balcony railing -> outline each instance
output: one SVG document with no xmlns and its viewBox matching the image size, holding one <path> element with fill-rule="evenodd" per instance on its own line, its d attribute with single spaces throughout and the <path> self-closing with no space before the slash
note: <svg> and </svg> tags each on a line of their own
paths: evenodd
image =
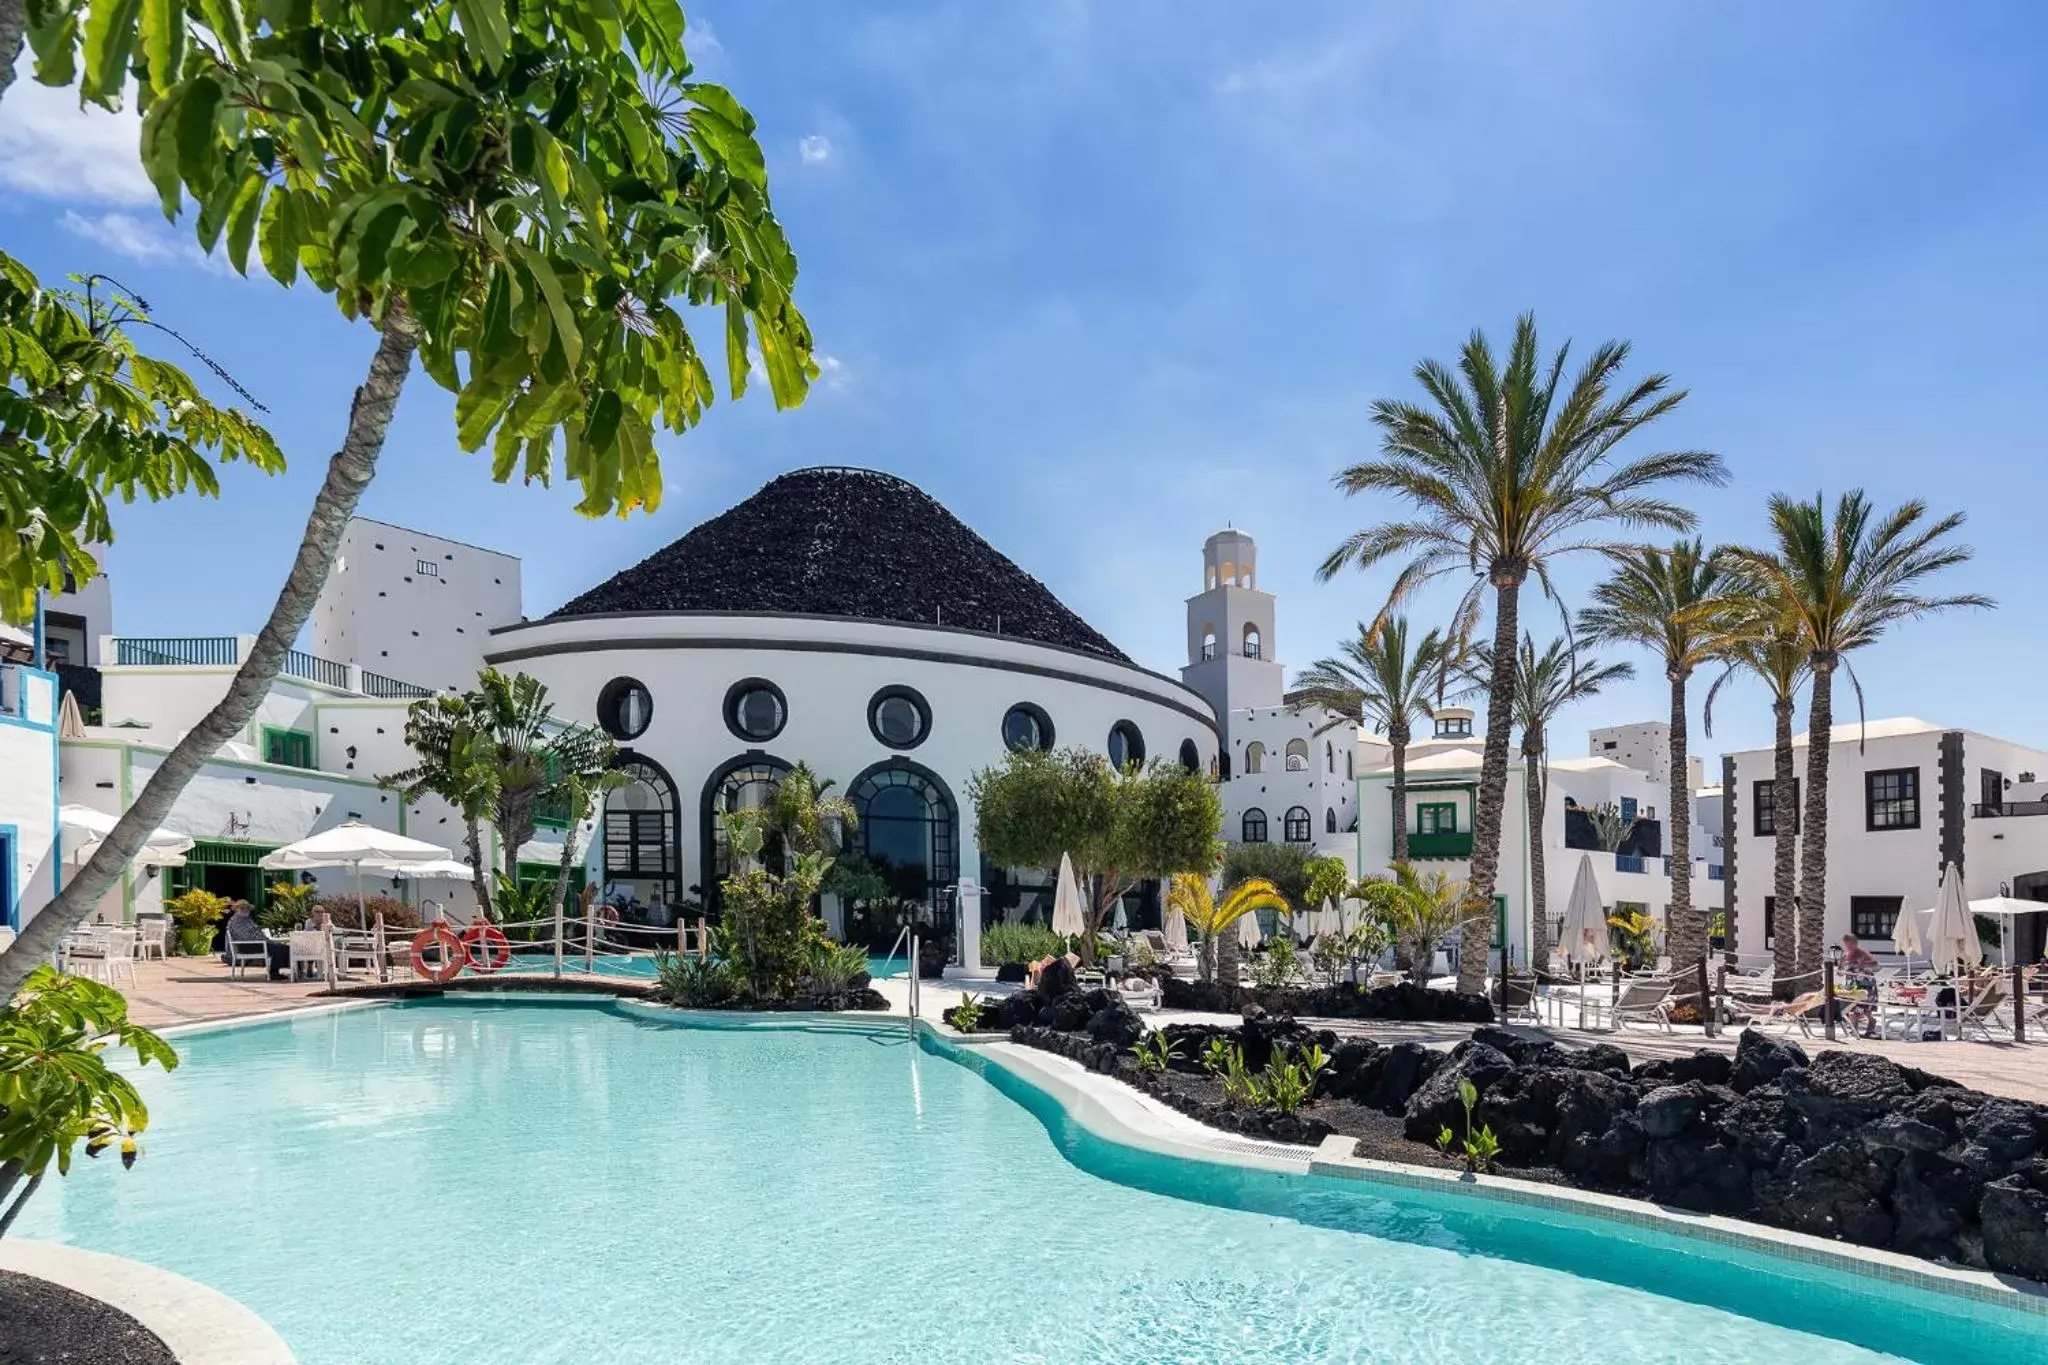
<svg viewBox="0 0 2048 1365">
<path fill-rule="evenodd" d="M 1473 838 L 1471 832 L 1410 832 L 1407 836 L 1408 855 L 1412 860 L 1435 859 L 1465 859 L 1471 857 Z"/>
<path fill-rule="evenodd" d="M 115 664 L 123 666 L 235 666 L 240 663 L 238 638 L 232 636 L 220 637 L 115 637 Z"/>
<path fill-rule="evenodd" d="M 2048 800 L 2005 802 L 1997 804 L 1978 803 L 1972 806 L 1973 818 L 1997 818 L 2011 816 L 2025 816 L 2048 815 Z"/>
<path fill-rule="evenodd" d="M 364 670 L 361 674 L 362 690 L 366 695 L 381 698 L 427 698 L 435 695 L 433 690 Z"/>
<path fill-rule="evenodd" d="M 1621 854 L 1617 853 L 1615 857 L 1616 872 L 1641 873 L 1645 871 L 1645 859 L 1641 856 Z"/>
<path fill-rule="evenodd" d="M 285 663 L 281 670 L 283 674 L 345 691 L 348 686 L 348 667 L 344 664 L 294 649 L 288 651 Z"/>
</svg>

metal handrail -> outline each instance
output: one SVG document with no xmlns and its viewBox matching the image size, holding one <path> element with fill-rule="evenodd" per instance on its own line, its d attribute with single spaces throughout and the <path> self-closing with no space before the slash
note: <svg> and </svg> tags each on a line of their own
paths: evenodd
<svg viewBox="0 0 2048 1365">
<path fill-rule="evenodd" d="M 911 1038 L 915 1040 L 916 1020 L 919 1012 L 917 958 L 917 944 L 913 921 L 905 924 L 897 939 L 893 942 L 888 957 L 893 960 L 899 947 L 905 948 L 908 967 L 907 1022 Z"/>
</svg>

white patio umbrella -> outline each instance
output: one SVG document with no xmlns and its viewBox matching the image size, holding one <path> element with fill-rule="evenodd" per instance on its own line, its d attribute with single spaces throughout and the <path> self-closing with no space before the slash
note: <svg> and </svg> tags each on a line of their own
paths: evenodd
<svg viewBox="0 0 2048 1365">
<path fill-rule="evenodd" d="M 1605 957 L 1608 940 L 1606 918 L 1590 856 L 1583 853 L 1567 901 L 1564 924 L 1559 945 L 1570 964 L 1579 969 L 1579 1027 L 1585 1028 L 1586 993 L 1584 967 Z"/>
<path fill-rule="evenodd" d="M 1177 956 L 1186 956 L 1190 951 L 1186 920 L 1178 906 L 1168 905 L 1162 928 L 1164 940 L 1170 954 Z"/>
<path fill-rule="evenodd" d="M 2019 916 L 2048 912 L 2048 902 L 2001 896 L 1969 901 L 1968 908 L 1972 915 L 1984 915 L 2010 921 Z M 2015 925 L 2007 922 L 2001 935 L 2001 960 L 2009 965 L 2011 961 L 2011 943 Z"/>
<path fill-rule="evenodd" d="M 1959 962 L 1973 967 L 1981 961 L 1983 953 L 1973 918 L 1965 904 L 1961 873 L 1954 862 L 1946 864 L 1935 908 L 1929 943 L 1931 956 L 1937 966 L 1944 967 Z"/>
<path fill-rule="evenodd" d="M 1315 935 L 1333 937 L 1342 933 L 1341 918 L 1332 900 L 1326 896 L 1320 909 L 1312 918 L 1312 931 Z"/>
<path fill-rule="evenodd" d="M 386 871 L 395 865 L 418 865 L 440 860 L 454 861 L 448 848 L 413 839 L 351 819 L 338 826 L 274 850 L 259 861 L 259 866 L 267 870 L 301 870 L 324 867 L 348 867 L 354 874 L 360 915 L 367 914 L 362 884 L 362 870 L 366 864 L 374 871 Z"/>
<path fill-rule="evenodd" d="M 471 880 L 473 873 L 472 865 L 450 858 L 442 858 L 414 864 L 364 862 L 363 867 L 376 873 L 409 880 Z"/>
<path fill-rule="evenodd" d="M 1892 940 L 1894 950 L 1906 958 L 1909 973 L 1911 960 L 1915 955 L 1924 956 L 1929 952 L 1927 937 L 1920 912 L 1909 906 L 1903 909 L 1897 917 Z"/>
<path fill-rule="evenodd" d="M 1064 938 L 1073 938 L 1085 932 L 1085 915 L 1077 878 L 1069 855 L 1063 853 L 1057 879 L 1051 929 Z"/>
<path fill-rule="evenodd" d="M 93 808 L 74 804 L 65 804 L 60 809 L 59 816 L 62 827 L 87 834 L 89 838 L 71 853 L 69 860 L 79 863 L 88 860 L 101 841 L 113 831 L 119 817 Z M 134 861 L 141 864 L 157 866 L 184 866 L 183 855 L 194 847 L 194 838 L 159 826 L 146 836 L 143 848 Z"/>
</svg>

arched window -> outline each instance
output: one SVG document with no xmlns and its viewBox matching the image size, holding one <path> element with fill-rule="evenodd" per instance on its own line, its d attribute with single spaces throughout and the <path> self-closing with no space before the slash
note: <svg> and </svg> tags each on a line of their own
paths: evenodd
<svg viewBox="0 0 2048 1365">
<path fill-rule="evenodd" d="M 1202 769 L 1199 751 L 1195 742 L 1190 738 L 1182 740 L 1179 750 L 1179 762 L 1184 769 L 1191 773 L 1199 773 Z"/>
<path fill-rule="evenodd" d="M 1327 807 L 1326 812 L 1326 833 L 1333 834 L 1338 832 L 1337 814 L 1334 807 Z"/>
<path fill-rule="evenodd" d="M 681 898 L 677 796 L 675 785 L 659 764 L 626 752 L 617 764 L 626 781 L 606 794 L 603 807 L 604 881 L 643 904 L 651 904 L 657 894 L 671 906 Z"/>
<path fill-rule="evenodd" d="M 1246 746 L 1244 762 L 1244 770 L 1247 775 L 1262 773 L 1265 753 L 1264 746 L 1255 740 Z"/>
<path fill-rule="evenodd" d="M 1236 567 L 1234 562 L 1226 561 L 1223 565 L 1221 571 L 1221 582 L 1227 586 L 1234 586 L 1236 582 Z"/>
<path fill-rule="evenodd" d="M 1289 843 L 1308 843 L 1312 836 L 1312 827 L 1311 818 L 1306 808 L 1298 806 L 1289 808 L 1283 819 L 1283 832 L 1284 840 Z"/>
<path fill-rule="evenodd" d="M 1294 772 L 1306 771 L 1309 766 L 1309 753 L 1306 741 L 1296 737 L 1288 742 L 1285 751 L 1285 767 L 1287 771 Z"/>
<path fill-rule="evenodd" d="M 1244 658 L 1256 660 L 1262 658 L 1260 633 L 1255 625 L 1247 624 L 1244 628 L 1242 637 L 1243 643 L 1242 653 Z"/>
<path fill-rule="evenodd" d="M 1146 757 L 1146 750 L 1142 734 L 1134 723 L 1127 720 L 1120 720 L 1111 727 L 1106 746 L 1109 759 L 1113 767 L 1121 771 L 1133 764 L 1142 765 Z"/>
<path fill-rule="evenodd" d="M 723 817 L 728 813 L 765 808 L 772 800 L 783 776 L 791 767 L 781 760 L 761 755 L 743 755 L 716 769 L 706 783 L 701 804 L 700 829 L 703 864 L 701 892 L 707 906 L 717 907 L 720 899 L 720 883 L 734 871 Z M 780 848 L 771 846 L 763 848 L 763 861 L 772 868 L 780 865 Z"/>
<path fill-rule="evenodd" d="M 1335 770 L 1334 756 L 1334 745 L 1326 740 L 1326 771 L 1333 775 Z"/>
<path fill-rule="evenodd" d="M 1268 842 L 1267 818 L 1263 810 L 1255 807 L 1244 811 L 1241 822 L 1241 842 L 1249 844 Z"/>
<path fill-rule="evenodd" d="M 874 865 L 896 897 L 937 908 L 944 899 L 937 893 L 957 883 L 957 811 L 953 798 L 934 773 L 901 759 L 865 771 L 849 788 L 848 795 L 859 817 L 854 832 L 854 852 Z"/>
<path fill-rule="evenodd" d="M 1217 634 L 1213 624 L 1204 624 L 1199 655 L 1199 659 L 1205 661 L 1213 659 L 1217 656 Z"/>
</svg>

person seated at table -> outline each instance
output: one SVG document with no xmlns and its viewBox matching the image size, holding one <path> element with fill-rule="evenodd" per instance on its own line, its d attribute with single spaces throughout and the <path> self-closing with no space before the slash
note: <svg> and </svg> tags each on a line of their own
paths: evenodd
<svg viewBox="0 0 2048 1365">
<path fill-rule="evenodd" d="M 224 928 L 224 940 L 226 944 L 259 942 L 264 943 L 269 977 L 274 980 L 283 980 L 288 975 L 290 963 L 290 944 L 273 940 L 254 919 L 250 903 L 245 900 L 236 900 L 230 904 L 230 916 Z M 228 955 L 224 947 L 222 956 L 225 961 Z"/>
<path fill-rule="evenodd" d="M 1864 993 L 1863 998 L 1852 1005 L 1845 1013 L 1846 1018 L 1863 1037 L 1876 1037 L 1876 1015 L 1873 1007 L 1876 991 L 1876 973 L 1878 962 L 1875 956 L 1865 949 L 1853 933 L 1843 935 L 1841 964 L 1846 988 Z"/>
</svg>

